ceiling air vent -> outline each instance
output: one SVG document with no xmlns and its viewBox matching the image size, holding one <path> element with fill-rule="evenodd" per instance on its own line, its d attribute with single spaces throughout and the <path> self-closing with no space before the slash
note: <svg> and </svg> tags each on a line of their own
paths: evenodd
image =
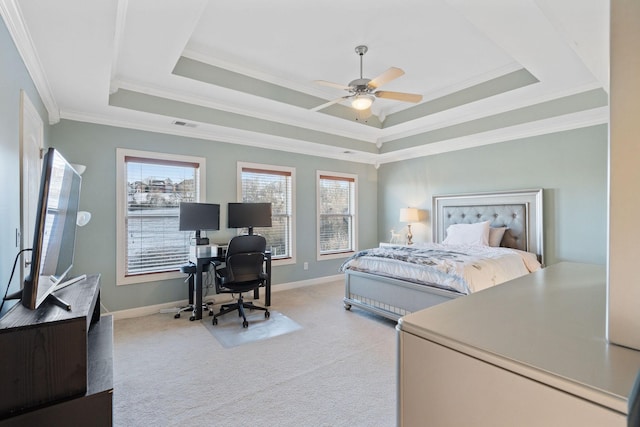
<svg viewBox="0 0 640 427">
<path fill-rule="evenodd" d="M 196 124 L 178 120 L 176 120 L 171 123 L 178 126 L 179 126 L 195 128 L 196 126 Z"/>
</svg>

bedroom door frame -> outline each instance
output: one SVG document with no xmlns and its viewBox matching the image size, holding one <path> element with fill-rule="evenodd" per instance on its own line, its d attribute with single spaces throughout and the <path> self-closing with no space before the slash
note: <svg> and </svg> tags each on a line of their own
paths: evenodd
<svg viewBox="0 0 640 427">
<path fill-rule="evenodd" d="M 21 216 L 20 225 L 20 249 L 30 248 L 33 240 L 33 230 L 35 226 L 35 215 L 36 215 L 42 165 L 42 155 L 44 147 L 44 126 L 43 121 L 34 105 L 25 92 L 21 89 L 20 104 L 20 133 L 19 137 L 20 143 L 20 177 Z M 20 279 L 22 284 L 29 272 L 31 257 L 29 253 L 23 253 L 21 257 Z"/>
</svg>

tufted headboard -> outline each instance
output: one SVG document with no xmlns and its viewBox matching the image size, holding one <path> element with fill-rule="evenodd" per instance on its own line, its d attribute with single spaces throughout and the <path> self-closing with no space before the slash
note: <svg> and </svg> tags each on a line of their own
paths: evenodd
<svg viewBox="0 0 640 427">
<path fill-rule="evenodd" d="M 503 192 L 433 196 L 432 222 L 434 242 L 442 242 L 446 236 L 446 228 L 452 224 L 490 221 L 490 227 L 507 227 L 501 246 L 537 253 L 540 262 L 544 263 L 542 189 Z"/>
</svg>

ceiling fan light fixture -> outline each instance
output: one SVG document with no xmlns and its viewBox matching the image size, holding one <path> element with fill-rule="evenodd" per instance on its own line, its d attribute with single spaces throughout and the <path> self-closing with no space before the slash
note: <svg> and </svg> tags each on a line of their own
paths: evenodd
<svg viewBox="0 0 640 427">
<path fill-rule="evenodd" d="M 316 83 L 336 88 L 345 90 L 350 94 L 309 109 L 312 111 L 319 111 L 337 103 L 347 100 L 351 100 L 351 107 L 357 111 L 359 119 L 365 119 L 371 116 L 370 108 L 376 98 L 383 98 L 408 102 L 419 103 L 422 99 L 422 95 L 408 93 L 387 91 L 378 91 L 379 87 L 403 75 L 405 71 L 396 67 L 391 67 L 373 79 L 363 78 L 363 56 L 369 49 L 364 45 L 360 45 L 355 48 L 360 60 L 360 78 L 353 80 L 346 86 L 341 84 L 329 82 L 321 80 L 316 80 Z"/>
<path fill-rule="evenodd" d="M 365 110 L 371 107 L 375 98 L 373 95 L 365 94 L 359 94 L 354 97 L 351 104 L 354 109 L 359 110 Z"/>
</svg>

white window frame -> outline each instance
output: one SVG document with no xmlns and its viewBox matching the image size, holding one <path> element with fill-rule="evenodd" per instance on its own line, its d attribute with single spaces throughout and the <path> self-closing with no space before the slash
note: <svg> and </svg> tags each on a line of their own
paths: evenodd
<svg viewBox="0 0 640 427">
<path fill-rule="evenodd" d="M 202 157 L 188 156 L 182 155 L 117 148 L 116 153 L 116 285 L 125 285 L 173 279 L 184 278 L 184 274 L 176 271 L 128 276 L 126 274 L 127 269 L 126 264 L 127 245 L 126 228 L 127 192 L 126 165 L 125 161 L 126 157 L 137 157 L 161 161 L 173 161 L 199 164 L 198 172 L 199 178 L 199 184 L 197 190 L 197 202 L 203 202 L 206 194 L 206 159 Z"/>
<path fill-rule="evenodd" d="M 243 168 L 258 169 L 282 173 L 283 172 L 289 173 L 291 177 L 291 227 L 289 247 L 291 248 L 291 256 L 287 258 L 272 260 L 272 266 L 295 264 L 296 262 L 296 209 L 296 193 L 295 189 L 296 185 L 296 177 L 295 173 L 296 169 L 294 167 L 280 166 L 254 163 L 244 162 L 237 162 L 237 201 L 242 203 L 242 172 Z M 239 229 L 237 233 L 242 233 Z"/>
<path fill-rule="evenodd" d="M 358 249 L 358 176 L 354 174 L 317 170 L 316 177 L 316 200 L 317 204 L 316 211 L 316 224 L 317 258 L 318 261 L 341 258 L 345 258 L 353 254 Z M 352 231 L 352 250 L 348 251 L 337 251 L 329 253 L 321 253 L 320 232 L 320 215 L 321 209 L 320 182 L 321 176 L 330 176 L 352 180 L 354 184 L 353 192 Z"/>
</svg>

